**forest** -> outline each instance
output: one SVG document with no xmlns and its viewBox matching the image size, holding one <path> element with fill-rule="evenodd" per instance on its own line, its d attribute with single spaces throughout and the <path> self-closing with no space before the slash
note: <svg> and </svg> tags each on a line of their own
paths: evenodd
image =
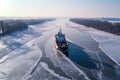
<svg viewBox="0 0 120 80">
<path fill-rule="evenodd" d="M 16 31 L 23 30 L 23 29 L 27 29 L 29 25 L 41 24 L 41 23 L 52 20 L 54 19 L 7 19 L 5 20 L 0 20 L 0 35 L 4 35 L 12 33 Z"/>
<path fill-rule="evenodd" d="M 74 19 L 76 18 L 72 19 L 70 19 L 70 21 L 83 25 L 85 25 L 87 27 L 91 27 L 95 29 L 107 32 L 112 33 L 118 35 L 120 35 L 120 23 L 114 23 L 106 21 L 97 20 L 93 19 L 88 19 L 78 18 Z"/>
</svg>

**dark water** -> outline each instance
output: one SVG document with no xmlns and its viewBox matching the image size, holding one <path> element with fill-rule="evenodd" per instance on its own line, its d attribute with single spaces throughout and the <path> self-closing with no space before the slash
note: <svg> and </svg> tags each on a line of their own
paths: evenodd
<svg viewBox="0 0 120 80">
<path fill-rule="evenodd" d="M 96 68 L 96 65 L 92 60 L 88 54 L 83 51 L 83 48 L 80 47 L 73 43 L 69 42 L 68 56 L 71 60 L 84 67 L 92 69 Z"/>
</svg>

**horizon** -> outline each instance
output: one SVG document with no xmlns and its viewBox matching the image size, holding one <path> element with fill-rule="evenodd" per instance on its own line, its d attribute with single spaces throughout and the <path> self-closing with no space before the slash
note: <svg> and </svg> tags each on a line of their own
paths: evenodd
<svg viewBox="0 0 120 80">
<path fill-rule="evenodd" d="M 46 17 L 44 18 L 51 17 L 55 18 L 58 17 L 66 17 L 70 18 L 72 17 L 89 18 L 99 18 L 104 17 L 119 18 L 120 16 L 120 4 L 119 6 L 120 0 L 114 0 L 19 0 L 21 1 L 15 0 L 0 0 L 0 6 L 1 4 L 0 11 L 0 17 Z"/>
</svg>

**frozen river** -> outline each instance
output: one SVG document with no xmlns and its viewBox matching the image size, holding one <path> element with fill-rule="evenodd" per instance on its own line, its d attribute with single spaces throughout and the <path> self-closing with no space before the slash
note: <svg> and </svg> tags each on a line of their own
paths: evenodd
<svg viewBox="0 0 120 80">
<path fill-rule="evenodd" d="M 42 24 L 36 25 L 30 25 L 28 30 L 25 30 L 20 32 L 16 32 L 7 36 L 1 37 L 0 40 L 0 80 L 91 80 L 97 80 L 95 79 L 102 80 L 120 80 L 119 69 L 120 69 L 116 59 L 110 55 L 106 55 L 105 51 L 109 49 L 103 48 L 107 45 L 100 44 L 104 47 L 101 47 L 99 42 L 101 41 L 101 37 L 103 42 L 104 38 L 106 39 L 104 40 L 110 39 L 105 36 L 103 38 L 103 33 L 100 34 L 94 32 L 97 30 L 86 28 L 84 26 L 76 24 L 71 22 L 67 19 L 56 19 L 58 20 L 47 22 Z M 67 57 L 62 53 L 55 48 L 54 40 L 54 36 L 59 30 L 61 26 L 62 31 L 66 36 L 68 43 L 69 41 L 69 46 L 68 57 Z"/>
</svg>

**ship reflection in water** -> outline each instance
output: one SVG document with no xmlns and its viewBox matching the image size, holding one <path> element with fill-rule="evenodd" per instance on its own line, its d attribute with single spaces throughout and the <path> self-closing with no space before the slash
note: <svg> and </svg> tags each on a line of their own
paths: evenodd
<svg viewBox="0 0 120 80">
<path fill-rule="evenodd" d="M 69 46 L 68 53 L 68 57 L 73 61 L 82 66 L 87 68 L 92 69 L 96 68 L 96 65 L 87 53 L 82 50 L 84 49 L 75 44 L 70 42 L 68 42 Z"/>
</svg>

